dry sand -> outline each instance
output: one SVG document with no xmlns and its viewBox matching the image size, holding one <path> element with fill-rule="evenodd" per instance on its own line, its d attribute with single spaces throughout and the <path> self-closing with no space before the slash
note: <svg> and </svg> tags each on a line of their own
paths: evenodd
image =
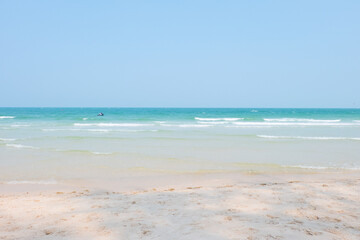
<svg viewBox="0 0 360 240">
<path fill-rule="evenodd" d="M 238 174 L 211 174 L 129 178 L 106 184 L 95 181 L 47 185 L 19 184 L 0 184 L 0 239 L 158 239 L 327 239 L 360 239 L 360 174 L 356 172 L 341 172 L 343 173 L 250 175 Z"/>
</svg>

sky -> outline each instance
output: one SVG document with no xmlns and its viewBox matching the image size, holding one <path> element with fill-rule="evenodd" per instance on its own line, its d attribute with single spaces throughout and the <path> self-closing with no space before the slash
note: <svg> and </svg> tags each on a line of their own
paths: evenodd
<svg viewBox="0 0 360 240">
<path fill-rule="evenodd" d="M 299 1 L 238 1 L 187 0 L 161 1 L 116 1 L 64 0 L 40 1 L 0 0 L 0 107 L 288 107 L 292 108 L 325 107 L 360 108 L 360 1 L 303 0 Z"/>
</svg>

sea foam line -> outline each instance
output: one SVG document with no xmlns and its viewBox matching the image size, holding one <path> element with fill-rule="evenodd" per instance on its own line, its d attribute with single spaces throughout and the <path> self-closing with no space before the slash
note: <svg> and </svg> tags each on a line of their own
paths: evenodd
<svg viewBox="0 0 360 240">
<path fill-rule="evenodd" d="M 4 138 L 0 138 L 0 141 L 14 141 L 17 139 Z"/>
<path fill-rule="evenodd" d="M 311 119 L 293 118 L 285 118 L 271 119 L 267 119 L 267 118 L 263 120 L 267 122 L 314 122 L 325 123 L 329 123 L 340 122 L 341 120 L 342 119 L 329 120 L 325 120 Z"/>
<path fill-rule="evenodd" d="M 233 124 L 237 125 L 248 126 L 360 126 L 360 123 L 348 123 L 328 122 L 234 122 Z"/>
<path fill-rule="evenodd" d="M 312 140 L 355 140 L 360 141 L 360 138 L 356 138 L 342 137 L 312 137 L 294 136 L 281 136 L 263 135 L 258 135 L 256 136 L 261 138 L 276 139 L 295 139 Z"/>
<path fill-rule="evenodd" d="M 208 124 L 160 124 L 160 126 L 167 127 L 173 127 L 190 128 L 204 128 L 214 126 L 212 125 L 208 125 L 212 123 L 210 123 Z"/>
<path fill-rule="evenodd" d="M 235 121 L 242 120 L 245 118 L 203 118 L 195 117 L 195 120 L 202 121 Z"/>
<path fill-rule="evenodd" d="M 204 124 L 219 125 L 226 124 L 229 122 L 223 121 L 212 121 L 214 122 L 210 121 L 198 121 L 199 124 Z"/>
<path fill-rule="evenodd" d="M 111 152 L 90 152 L 96 155 L 110 155 L 114 153 Z"/>
<path fill-rule="evenodd" d="M 108 127 L 131 127 L 148 126 L 152 126 L 155 124 L 147 124 L 129 123 L 74 123 L 74 126 L 91 126 Z"/>
<path fill-rule="evenodd" d="M 0 116 L 0 119 L 11 119 L 15 118 L 15 116 Z"/>
<path fill-rule="evenodd" d="M 154 129 L 91 129 L 79 128 L 77 129 L 43 129 L 41 130 L 46 132 L 63 131 L 75 131 L 92 132 L 156 132 L 160 130 Z"/>
<path fill-rule="evenodd" d="M 6 146 L 15 148 L 19 148 L 34 149 L 40 149 L 37 147 L 29 146 L 18 144 L 6 144 Z"/>
</svg>

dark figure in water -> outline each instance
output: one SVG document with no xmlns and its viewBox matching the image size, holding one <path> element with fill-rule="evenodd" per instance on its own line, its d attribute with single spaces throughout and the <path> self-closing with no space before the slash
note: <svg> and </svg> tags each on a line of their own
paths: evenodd
<svg viewBox="0 0 360 240">
<path fill-rule="evenodd" d="M 104 116 L 104 114 L 102 113 L 100 113 L 96 116 Z"/>
</svg>

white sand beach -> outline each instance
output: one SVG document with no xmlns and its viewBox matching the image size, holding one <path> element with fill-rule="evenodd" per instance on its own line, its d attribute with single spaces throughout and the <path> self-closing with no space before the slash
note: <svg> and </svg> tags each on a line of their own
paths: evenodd
<svg viewBox="0 0 360 240">
<path fill-rule="evenodd" d="M 343 239 L 360 239 L 360 172 L 334 172 L 332 173 L 300 174 L 266 174 L 252 175 L 232 173 L 224 174 L 188 174 L 170 176 L 136 177 L 110 183 L 90 182 L 67 182 L 60 184 L 0 184 L 0 239 L 8 240 L 23 239 L 172 239 Z"/>
</svg>

